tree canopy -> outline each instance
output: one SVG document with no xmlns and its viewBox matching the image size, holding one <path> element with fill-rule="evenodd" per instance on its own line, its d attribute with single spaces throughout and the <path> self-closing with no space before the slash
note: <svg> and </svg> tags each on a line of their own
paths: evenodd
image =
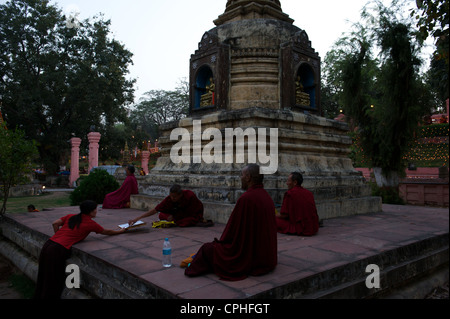
<svg viewBox="0 0 450 319">
<path fill-rule="evenodd" d="M 26 140 L 24 137 L 24 132 L 20 130 L 7 130 L 0 122 L 0 197 L 4 198 L 0 208 L 0 215 L 3 215 L 6 211 L 6 205 L 11 187 L 12 187 L 26 180 L 26 175 L 31 173 L 31 169 L 30 165 L 37 155 L 37 150 L 34 141 Z"/>
<path fill-rule="evenodd" d="M 171 91 L 159 90 L 152 90 L 145 93 L 145 97 L 141 98 L 139 102 L 131 114 L 130 119 L 135 128 L 140 128 L 150 135 L 153 140 L 159 137 L 158 129 L 161 124 L 179 120 L 184 117 L 187 116 L 189 107 L 189 84 L 185 79 L 181 79 L 176 90 Z"/>
<path fill-rule="evenodd" d="M 419 68 L 422 62 L 418 56 L 423 43 L 423 38 L 417 36 L 417 32 L 410 20 L 403 18 L 397 2 L 387 9 L 380 1 L 371 1 L 362 12 L 362 18 L 352 31 L 339 40 L 333 50 L 328 53 L 325 60 L 328 65 L 326 78 L 335 86 L 336 100 L 345 115 L 349 117 L 353 127 L 357 128 L 365 154 L 372 160 L 372 166 L 381 168 L 386 176 L 401 174 L 406 166 L 403 158 L 422 116 L 430 111 L 432 98 Z"/>
<path fill-rule="evenodd" d="M 0 87 L 1 111 L 8 126 L 17 127 L 24 131 L 27 138 L 36 140 L 41 160 L 49 172 L 55 172 L 65 152 L 69 147 L 68 140 L 74 136 L 85 136 L 93 125 L 103 134 L 108 134 L 108 128 L 118 122 L 125 122 L 127 118 L 127 107 L 133 102 L 134 80 L 127 80 L 128 68 L 132 61 L 132 54 L 120 43 L 110 37 L 110 21 L 104 21 L 101 16 L 75 24 L 68 23 L 68 18 L 56 6 L 50 5 L 48 0 L 12 0 L 0 6 Z"/>
</svg>

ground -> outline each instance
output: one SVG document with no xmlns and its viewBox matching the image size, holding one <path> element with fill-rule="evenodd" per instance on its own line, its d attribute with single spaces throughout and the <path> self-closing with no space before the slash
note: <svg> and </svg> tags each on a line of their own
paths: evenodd
<svg viewBox="0 0 450 319">
<path fill-rule="evenodd" d="M 19 272 L 0 254 L 0 299 L 22 299 L 24 298 L 17 288 L 14 287 L 11 282 L 11 278 L 14 274 Z"/>
</svg>

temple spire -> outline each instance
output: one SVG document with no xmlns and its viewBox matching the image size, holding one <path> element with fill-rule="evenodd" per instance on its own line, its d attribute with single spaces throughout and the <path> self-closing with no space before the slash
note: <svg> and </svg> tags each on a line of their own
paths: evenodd
<svg viewBox="0 0 450 319">
<path fill-rule="evenodd" d="M 273 7 L 281 11 L 281 6 L 280 1 L 276 0 L 261 0 L 257 1 L 247 0 L 228 0 L 226 5 L 226 9 L 225 12 L 231 11 L 237 7 L 248 4 L 252 2 L 257 3 L 263 5 L 268 5 Z"/>
<path fill-rule="evenodd" d="M 294 20 L 290 18 L 287 14 L 283 13 L 280 2 L 279 0 L 228 0 L 226 6 L 225 12 L 213 22 L 217 25 L 221 25 L 230 22 L 249 19 L 274 19 L 284 21 L 292 24 Z"/>
</svg>

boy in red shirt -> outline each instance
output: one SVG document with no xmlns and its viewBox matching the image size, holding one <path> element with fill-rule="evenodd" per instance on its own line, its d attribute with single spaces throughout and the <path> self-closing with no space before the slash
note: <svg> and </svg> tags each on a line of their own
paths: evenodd
<svg viewBox="0 0 450 319">
<path fill-rule="evenodd" d="M 48 240 L 43 247 L 39 259 L 39 266 L 37 284 L 34 299 L 59 299 L 64 288 L 65 278 L 65 264 L 71 253 L 71 247 L 75 244 L 83 240 L 92 232 L 104 235 L 115 235 L 120 234 L 126 231 L 125 229 L 117 230 L 107 230 L 92 220 L 97 215 L 97 203 L 93 201 L 86 201 L 80 204 L 80 214 L 76 215 L 68 215 L 55 221 L 52 225 L 56 234 Z"/>
</svg>

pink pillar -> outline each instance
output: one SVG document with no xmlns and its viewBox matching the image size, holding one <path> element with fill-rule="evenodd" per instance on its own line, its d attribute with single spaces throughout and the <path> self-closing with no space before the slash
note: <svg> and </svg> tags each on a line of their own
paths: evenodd
<svg viewBox="0 0 450 319">
<path fill-rule="evenodd" d="M 89 167 L 88 171 L 90 172 L 92 168 L 99 166 L 98 165 L 98 157 L 99 143 L 101 136 L 101 134 L 97 132 L 92 132 L 88 134 L 89 146 Z"/>
<path fill-rule="evenodd" d="M 71 167 L 70 172 L 69 185 L 70 187 L 74 186 L 74 183 L 78 180 L 79 176 L 79 155 L 81 140 L 80 138 L 73 138 L 70 140 L 72 149 L 71 150 Z"/>
<path fill-rule="evenodd" d="M 142 159 L 141 162 L 141 166 L 146 175 L 150 174 L 149 173 L 149 171 L 148 164 L 149 164 L 150 152 L 148 151 L 142 151 L 141 155 Z"/>
</svg>

